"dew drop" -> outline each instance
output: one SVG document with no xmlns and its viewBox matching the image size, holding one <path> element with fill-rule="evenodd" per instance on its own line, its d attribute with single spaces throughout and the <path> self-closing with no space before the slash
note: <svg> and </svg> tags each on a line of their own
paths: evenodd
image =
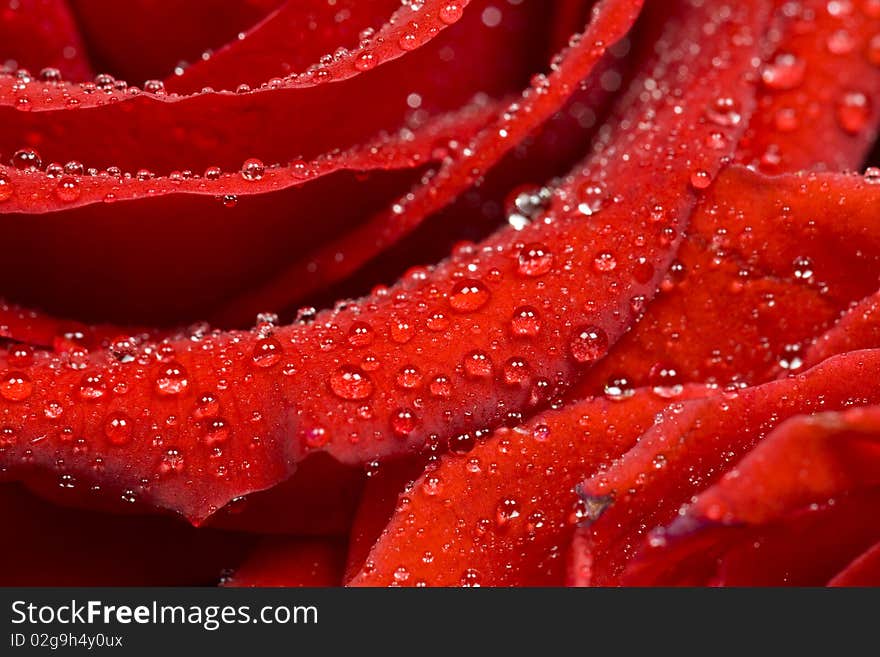
<svg viewBox="0 0 880 657">
<path fill-rule="evenodd" d="M 609 346 L 609 341 L 606 332 L 601 328 L 594 325 L 589 325 L 580 328 L 576 332 L 570 343 L 570 350 L 572 355 L 576 361 L 583 364 L 590 363 L 603 357 L 607 354 Z"/>
<path fill-rule="evenodd" d="M 198 398 L 192 415 L 197 419 L 202 419 L 216 416 L 219 412 L 220 408 L 220 404 L 215 394 L 211 393 L 205 393 Z"/>
<path fill-rule="evenodd" d="M 127 415 L 120 412 L 109 415 L 104 424 L 104 433 L 107 439 L 111 444 L 119 446 L 126 445 L 131 441 L 133 430 L 133 426 L 131 418 Z"/>
<path fill-rule="evenodd" d="M 690 182 L 693 188 L 697 190 L 706 190 L 712 183 L 712 178 L 710 172 L 703 170 L 697 170 L 692 172 L 690 178 Z"/>
<path fill-rule="evenodd" d="M 544 424 L 538 424 L 533 428 L 532 432 L 532 436 L 536 441 L 541 442 L 546 442 L 550 436 L 551 431 L 548 425 Z"/>
<path fill-rule="evenodd" d="M 544 245 L 540 243 L 533 243 L 525 245 L 520 251 L 517 260 L 517 269 L 520 274 L 529 277 L 539 277 L 544 275 L 551 270 L 553 263 L 553 256 L 549 249 Z"/>
<path fill-rule="evenodd" d="M 398 373 L 396 379 L 398 386 L 405 389 L 411 389 L 419 386 L 422 380 L 422 376 L 418 368 L 413 365 L 405 365 Z"/>
<path fill-rule="evenodd" d="M 214 418 L 207 421 L 203 437 L 203 441 L 206 446 L 211 447 L 222 444 L 228 441 L 231 429 L 228 422 L 222 418 Z"/>
<path fill-rule="evenodd" d="M 482 282 L 474 279 L 464 279 L 454 285 L 450 294 L 449 299 L 450 306 L 457 312 L 466 313 L 473 312 L 483 307 L 488 303 L 490 296 L 490 292 Z"/>
<path fill-rule="evenodd" d="M 38 152 L 33 149 L 22 149 L 17 151 L 13 154 L 12 161 L 13 166 L 20 170 L 31 171 L 40 169 L 42 166 L 42 161 Z"/>
<path fill-rule="evenodd" d="M 735 99 L 728 97 L 718 97 L 707 109 L 707 115 L 710 120 L 717 125 L 725 127 L 730 127 L 738 125 L 742 119 L 738 104 Z"/>
<path fill-rule="evenodd" d="M 504 364 L 502 371 L 503 380 L 507 385 L 516 386 L 523 384 L 529 379 L 530 373 L 530 369 L 528 363 L 522 358 L 514 357 L 507 360 Z"/>
<path fill-rule="evenodd" d="M 432 395 L 439 398 L 447 398 L 451 396 L 452 392 L 452 384 L 448 377 L 444 375 L 438 375 L 434 377 L 429 385 L 429 390 Z"/>
<path fill-rule="evenodd" d="M 496 509 L 496 524 L 499 528 L 503 528 L 509 525 L 509 523 L 520 516 L 519 504 L 514 498 L 504 498 L 499 504 Z"/>
<path fill-rule="evenodd" d="M 377 60 L 373 53 L 365 51 L 359 54 L 355 59 L 355 68 L 361 72 L 370 70 L 376 66 Z"/>
<path fill-rule="evenodd" d="M 145 92 L 156 94 L 165 94 L 165 88 L 164 83 L 160 80 L 147 80 L 143 86 Z"/>
<path fill-rule="evenodd" d="M 600 183 L 588 181 L 581 185 L 577 193 L 578 203 L 578 211 L 585 216 L 591 216 L 600 211 L 604 203 L 606 195 L 605 187 Z"/>
<path fill-rule="evenodd" d="M 515 336 L 522 337 L 535 337 L 540 333 L 541 327 L 541 323 L 539 311 L 535 308 L 531 306 L 521 306 L 516 309 L 510 322 L 511 331 Z"/>
<path fill-rule="evenodd" d="M 463 367 L 466 375 L 471 378 L 476 379 L 488 377 L 492 374 L 493 364 L 490 357 L 482 351 L 474 351 L 465 356 L 463 363 Z"/>
<path fill-rule="evenodd" d="M 281 344 L 276 339 L 269 337 L 257 341 L 253 349 L 252 355 L 252 359 L 255 366 L 262 369 L 270 368 L 278 364 L 282 359 L 284 354 L 284 350 Z"/>
<path fill-rule="evenodd" d="M 15 428 L 10 426 L 5 426 L 0 429 L 0 451 L 14 446 L 17 440 L 17 432 Z"/>
<path fill-rule="evenodd" d="M 608 252 L 601 252 L 593 259 L 593 269 L 599 273 L 607 273 L 613 271 L 617 265 L 616 259 L 612 253 Z"/>
<path fill-rule="evenodd" d="M 307 446 L 314 449 L 322 447 L 328 443 L 329 439 L 329 435 L 324 427 L 316 426 L 309 429 L 306 433 L 305 437 Z"/>
<path fill-rule="evenodd" d="M 106 383 L 101 374 L 86 374 L 82 378 L 78 392 L 79 397 L 85 401 L 93 401 L 101 398 L 106 394 L 107 388 Z"/>
<path fill-rule="evenodd" d="M 265 171 L 265 165 L 261 160 L 254 158 L 248 158 L 243 164 L 241 168 L 241 177 L 248 181 L 257 181 L 263 178 Z"/>
<path fill-rule="evenodd" d="M 793 261 L 793 270 L 795 278 L 801 280 L 808 281 L 812 279 L 814 275 L 812 260 L 808 257 L 804 256 L 798 256 Z"/>
<path fill-rule="evenodd" d="M 371 325 L 362 321 L 354 321 L 349 329 L 348 336 L 348 343 L 355 347 L 365 347 L 371 345 L 374 339 L 375 333 Z"/>
<path fill-rule="evenodd" d="M 407 31 L 402 34 L 398 40 L 398 44 L 401 49 L 405 51 L 409 51 L 415 49 L 418 45 L 418 40 L 416 34 L 412 31 Z M 412 28 L 412 23 L 409 27 Z"/>
<path fill-rule="evenodd" d="M 630 397 L 635 394 L 635 390 L 629 380 L 625 377 L 621 376 L 617 376 L 609 380 L 604 387 L 604 393 L 607 398 L 614 400 L 621 400 Z"/>
<path fill-rule="evenodd" d="M 182 473 L 185 468 L 185 460 L 181 451 L 175 448 L 168 448 L 162 456 L 158 468 L 159 474 L 163 475 L 178 474 Z"/>
<path fill-rule="evenodd" d="M 463 433 L 449 438 L 448 443 L 448 448 L 449 452 L 455 455 L 463 455 L 472 451 L 475 446 L 476 442 L 474 435 L 470 433 Z"/>
<path fill-rule="evenodd" d="M 393 319 L 389 326 L 389 334 L 392 340 L 393 341 L 398 344 L 404 344 L 410 341 L 414 335 L 414 327 L 409 321 L 402 319 Z"/>
<path fill-rule="evenodd" d="M 7 363 L 15 368 L 25 368 L 30 366 L 33 362 L 33 348 L 28 345 L 22 344 L 18 344 L 10 347 L 7 357 Z"/>
<path fill-rule="evenodd" d="M 463 16 L 463 9 L 459 3 L 455 2 L 451 2 L 441 7 L 439 14 L 441 20 L 448 25 L 455 23 Z"/>
<path fill-rule="evenodd" d="M 409 409 L 399 409 L 391 416 L 391 428 L 395 435 L 402 438 L 407 436 L 413 432 L 417 425 L 417 417 L 413 411 Z"/>
<path fill-rule="evenodd" d="M 58 181 L 55 188 L 55 194 L 61 201 L 68 202 L 76 201 L 81 196 L 81 188 L 79 183 L 75 178 L 68 176 L 63 176 Z"/>
<path fill-rule="evenodd" d="M 174 396 L 184 393 L 188 387 L 189 383 L 187 371 L 182 365 L 174 361 L 172 361 L 161 368 L 155 382 L 156 391 L 163 396 Z"/>
<path fill-rule="evenodd" d="M 330 376 L 329 383 L 331 390 L 339 397 L 346 400 L 358 400 L 365 399 L 371 396 L 373 392 L 373 385 L 367 374 L 360 369 L 351 365 L 347 365 L 339 368 Z"/>
<path fill-rule="evenodd" d="M 0 396 L 9 401 L 16 402 L 20 402 L 25 400 L 30 397 L 33 391 L 33 383 L 29 376 L 21 372 L 12 371 L 5 374 L 0 381 Z"/>
</svg>

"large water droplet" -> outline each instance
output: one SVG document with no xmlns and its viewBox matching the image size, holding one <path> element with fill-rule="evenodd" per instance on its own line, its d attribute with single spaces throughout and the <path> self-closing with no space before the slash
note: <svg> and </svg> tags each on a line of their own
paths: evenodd
<svg viewBox="0 0 880 657">
<path fill-rule="evenodd" d="M 275 339 L 270 337 L 257 341 L 252 352 L 252 359 L 256 367 L 266 369 L 277 365 L 282 359 L 284 354 L 284 350 L 281 344 Z"/>
<path fill-rule="evenodd" d="M 602 328 L 592 325 L 588 325 L 580 328 L 576 332 L 570 343 L 570 351 L 575 360 L 580 363 L 590 363 L 603 357 L 607 354 L 609 346 L 609 342 L 607 334 Z"/>
<path fill-rule="evenodd" d="M 416 414 L 410 409 L 400 409 L 392 414 L 391 421 L 391 428 L 395 435 L 402 438 L 407 436 L 414 431 L 417 425 L 418 421 Z"/>
<path fill-rule="evenodd" d="M 371 396 L 373 391 L 373 385 L 367 374 L 360 369 L 351 365 L 347 365 L 339 368 L 330 376 L 329 383 L 331 389 L 338 397 L 348 400 L 356 400 L 365 399 Z"/>
<path fill-rule="evenodd" d="M 40 169 L 42 166 L 42 161 L 39 154 L 36 150 L 28 148 L 29 149 L 20 149 L 13 154 L 12 163 L 17 169 L 31 171 Z"/>
<path fill-rule="evenodd" d="M 165 396 L 174 396 L 184 393 L 187 389 L 189 384 L 188 375 L 186 369 L 179 363 L 173 361 L 161 367 L 155 382 L 155 387 L 158 394 Z"/>
<path fill-rule="evenodd" d="M 517 269 L 520 274 L 529 277 L 539 277 L 544 275 L 551 270 L 553 263 L 553 256 L 549 249 L 544 245 L 540 243 L 532 243 L 524 246 L 520 251 L 517 261 Z"/>
<path fill-rule="evenodd" d="M 14 372 L 7 372 L 0 380 L 0 396 L 9 401 L 16 402 L 20 402 L 25 400 L 30 397 L 33 391 L 33 383 L 29 376 L 25 373 L 12 371 Z"/>
<path fill-rule="evenodd" d="M 263 178 L 265 171 L 265 165 L 261 160 L 254 158 L 249 158 L 243 164 L 241 170 L 241 177 L 248 181 L 257 181 Z"/>
<path fill-rule="evenodd" d="M 474 279 L 464 279 L 455 284 L 450 292 L 449 303 L 454 310 L 464 313 L 473 312 L 483 307 L 488 303 L 490 296 L 490 292 L 482 282 Z"/>
<path fill-rule="evenodd" d="M 117 412 L 112 414 L 105 420 L 104 427 L 104 433 L 109 442 L 114 445 L 120 446 L 128 444 L 131 440 L 133 431 L 133 426 L 131 418 L 123 412 Z"/>
<path fill-rule="evenodd" d="M 518 337 L 535 337 L 540 333 L 541 327 L 541 321 L 539 311 L 535 308 L 531 306 L 521 306 L 516 309 L 510 322 L 511 332 Z"/>
</svg>

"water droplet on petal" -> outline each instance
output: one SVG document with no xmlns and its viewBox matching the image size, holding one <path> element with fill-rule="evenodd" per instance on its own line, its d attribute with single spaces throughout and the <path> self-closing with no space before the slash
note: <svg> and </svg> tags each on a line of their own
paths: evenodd
<svg viewBox="0 0 880 657">
<path fill-rule="evenodd" d="M 519 273 L 528 277 L 539 277 L 544 275 L 551 270 L 553 263 L 553 255 L 546 246 L 540 243 L 532 243 L 524 246 L 520 251 L 517 261 L 517 268 Z"/>
<path fill-rule="evenodd" d="M 407 436 L 413 432 L 417 425 L 417 417 L 413 411 L 409 409 L 399 409 L 391 416 L 391 428 L 395 435 L 402 438 Z"/>
<path fill-rule="evenodd" d="M 697 190 L 706 190 L 712 183 L 712 178 L 710 172 L 703 170 L 697 170 L 692 172 L 690 178 L 690 182 L 693 188 Z"/>
<path fill-rule="evenodd" d="M 33 391 L 33 383 L 29 376 L 21 372 L 7 372 L 0 380 L 0 396 L 9 401 L 16 402 L 20 402 L 25 400 L 30 397 Z"/>
<path fill-rule="evenodd" d="M 531 306 L 521 306 L 516 309 L 510 322 L 511 332 L 518 337 L 535 337 L 540 333 L 541 327 L 541 321 L 539 311 L 535 308 Z"/>
<path fill-rule="evenodd" d="M 490 297 L 490 292 L 482 282 L 472 279 L 464 279 L 455 284 L 449 296 L 449 302 L 452 308 L 457 311 L 463 313 L 473 312 L 485 306 L 488 302 Z"/>
<path fill-rule="evenodd" d="M 358 400 L 365 399 L 371 396 L 373 392 L 373 385 L 367 374 L 357 367 L 347 365 L 339 368 L 330 376 L 329 382 L 331 390 L 339 397 L 346 400 Z"/>
<path fill-rule="evenodd" d="M 277 365 L 282 359 L 284 354 L 284 350 L 281 344 L 275 339 L 270 337 L 257 341 L 252 352 L 252 359 L 256 367 L 266 369 Z"/>
<path fill-rule="evenodd" d="M 489 356 L 483 352 L 479 351 L 474 351 L 466 356 L 463 363 L 464 371 L 468 377 L 476 379 L 488 377 L 492 374 L 493 364 Z"/>
<path fill-rule="evenodd" d="M 496 525 L 500 528 L 504 528 L 512 521 L 520 516 L 519 504 L 514 498 L 504 498 L 499 504 L 496 509 Z"/>
<path fill-rule="evenodd" d="M 265 171 L 265 165 L 261 160 L 254 158 L 249 158 L 243 164 L 241 170 L 241 177 L 248 181 L 257 181 L 263 178 Z"/>
<path fill-rule="evenodd" d="M 227 420 L 220 418 L 214 418 L 207 421 L 203 437 L 203 441 L 209 448 L 227 442 L 229 438 L 231 430 Z"/>
<path fill-rule="evenodd" d="M 577 330 L 570 344 L 570 350 L 572 355 L 576 361 L 583 364 L 590 363 L 603 357 L 607 354 L 609 346 L 609 342 L 607 334 L 602 328 L 592 325 L 588 325 Z"/>
<path fill-rule="evenodd" d="M 33 149 L 22 149 L 13 153 L 12 162 L 16 169 L 30 171 L 37 170 L 42 167 L 42 161 L 38 152 Z"/>
<path fill-rule="evenodd" d="M 455 2 L 451 2 L 441 7 L 439 14 L 441 20 L 447 24 L 452 24 L 458 21 L 461 17 L 463 13 L 463 9 L 459 3 Z"/>
<path fill-rule="evenodd" d="M 161 395 L 166 396 L 172 396 L 181 394 L 187 390 L 189 384 L 188 374 L 185 368 L 179 363 L 173 361 L 161 367 L 155 382 L 156 391 Z"/>
<path fill-rule="evenodd" d="M 79 183 L 75 178 L 68 176 L 63 176 L 58 181 L 55 188 L 55 194 L 61 201 L 68 202 L 76 201 L 81 196 L 81 188 Z"/>
<path fill-rule="evenodd" d="M 133 428 L 132 419 L 124 413 L 118 412 L 109 415 L 104 424 L 104 433 L 109 442 L 114 445 L 120 446 L 128 444 L 132 437 Z"/>
<path fill-rule="evenodd" d="M 373 341 L 375 336 L 374 331 L 371 325 L 362 321 L 354 321 L 349 329 L 348 338 L 348 343 L 355 347 L 364 347 L 370 345 Z"/>
</svg>

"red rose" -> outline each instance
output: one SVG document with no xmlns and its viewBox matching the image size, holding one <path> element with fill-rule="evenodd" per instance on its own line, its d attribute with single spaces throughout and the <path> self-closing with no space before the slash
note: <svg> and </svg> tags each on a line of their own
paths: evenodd
<svg viewBox="0 0 880 657">
<path fill-rule="evenodd" d="M 0 512 L 17 537 L 4 543 L 4 584 L 207 584 L 263 585 L 858 584 L 877 582 L 880 368 L 880 236 L 874 218 L 880 173 L 847 174 L 865 162 L 876 135 L 880 89 L 880 3 L 802 2 L 450 0 L 69 3 L 23 0 L 0 15 L 6 72 L 0 79 L 0 208 L 6 224 L 0 282 L 0 474 Z"/>
</svg>

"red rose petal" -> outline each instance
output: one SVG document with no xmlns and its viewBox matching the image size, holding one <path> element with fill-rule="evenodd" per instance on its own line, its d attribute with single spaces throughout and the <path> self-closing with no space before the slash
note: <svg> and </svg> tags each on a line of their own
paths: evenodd
<svg viewBox="0 0 880 657">
<path fill-rule="evenodd" d="M 344 541 L 324 539 L 284 538 L 264 538 L 254 549 L 234 573 L 223 581 L 223 586 L 234 587 L 323 587 L 340 586 L 346 547 Z"/>
<path fill-rule="evenodd" d="M 661 292 L 640 322 L 577 388 L 581 395 L 600 394 L 607 385 L 634 387 L 647 385 L 672 386 L 694 381 L 758 383 L 818 362 L 822 358 L 805 354 L 805 347 L 815 336 L 825 330 L 850 303 L 876 288 L 880 271 L 880 230 L 875 219 L 879 188 L 866 178 L 836 174 L 779 176 L 772 179 L 736 166 L 722 172 L 702 201 L 672 270 L 661 285 Z M 835 334 L 852 336 L 853 348 L 878 345 L 858 341 L 849 320 Z"/>
<path fill-rule="evenodd" d="M 283 4 L 283 0 L 202 0 L 195 2 L 184 0 L 131 0 L 121 3 L 110 0 L 68 0 L 92 57 L 102 73 L 109 73 L 138 85 L 147 80 L 165 78 L 182 62 L 193 64 L 199 61 L 203 52 L 215 50 L 236 39 L 239 33 L 245 32 Z M 86 79 L 79 76 L 64 76 L 73 81 Z M 297 40 L 298 45 L 307 45 L 303 40 Z M 301 0 L 297 4 L 306 5 Z"/>
<path fill-rule="evenodd" d="M 865 6 L 871 3 L 829 3 L 824 0 L 808 0 L 795 4 L 779 4 L 780 39 L 762 71 L 762 91 L 755 116 L 741 144 L 738 161 L 772 173 L 810 169 L 846 170 L 860 166 L 875 139 L 880 108 L 880 43 L 876 37 L 880 31 L 880 15 Z"/>
<path fill-rule="evenodd" d="M 115 85 L 112 79 L 95 84 L 25 82 L 0 76 L 0 115 L 5 127 L 0 139 L 0 149 L 8 153 L 27 147 L 38 149 L 43 163 L 77 161 L 100 170 L 113 166 L 133 175 L 143 169 L 162 176 L 186 170 L 199 174 L 216 165 L 226 172 L 238 171 L 247 158 L 258 158 L 269 165 L 297 158 L 311 159 L 335 149 L 347 150 L 374 138 L 382 132 L 417 128 L 425 119 L 464 107 L 478 92 L 489 98 L 501 98 L 520 89 L 539 62 L 530 50 L 513 47 L 536 32 L 543 14 L 538 3 L 533 0 L 504 10 L 511 29 L 491 29 L 481 22 L 478 12 L 466 11 L 462 20 L 407 55 L 366 72 L 358 71 L 350 61 L 346 70 L 326 81 L 321 75 L 302 76 L 247 92 L 205 93 L 181 96 L 148 86 L 144 91 Z M 449 50 L 454 57 L 440 56 Z"/>
<path fill-rule="evenodd" d="M 850 564 L 832 579 L 827 585 L 836 587 L 847 586 L 880 586 L 880 543 L 877 543 Z"/>
<path fill-rule="evenodd" d="M 641 2 L 624 2 L 607 0 L 594 6 L 593 19 L 583 34 L 572 39 L 573 44 L 555 58 L 556 64 L 550 75 L 536 74 L 530 86 L 495 119 L 444 162 L 442 167 L 388 210 L 348 233 L 306 262 L 294 262 L 260 289 L 252 290 L 229 305 L 218 318 L 223 321 L 253 314 L 255 308 L 279 307 L 281 301 L 289 301 L 289 289 L 304 279 L 313 279 L 315 285 L 326 283 L 327 271 L 335 278 L 354 271 L 376 253 L 396 243 L 414 229 L 428 216 L 444 208 L 460 194 L 477 183 L 508 153 L 523 142 L 566 104 L 573 94 L 574 80 L 584 81 L 608 65 L 603 59 L 609 46 L 623 38 L 635 20 L 641 8 Z M 600 104 L 605 93 L 591 91 L 586 102 Z M 343 263 L 339 263 L 339 254 L 346 254 Z"/>
<path fill-rule="evenodd" d="M 591 584 L 613 583 L 640 543 L 645 530 L 672 520 L 679 507 L 727 470 L 730 463 L 746 453 L 783 420 L 796 415 L 823 410 L 843 409 L 849 406 L 876 403 L 880 396 L 873 374 L 880 365 L 880 351 L 862 351 L 835 357 L 804 373 L 793 377 L 706 400 L 685 403 L 678 412 L 668 413 L 640 439 L 638 444 L 605 472 L 589 479 L 584 485 L 585 494 L 596 499 L 615 498 L 597 521 L 585 529 L 582 545 L 590 551 L 585 560 L 590 564 Z M 573 574 L 574 581 L 584 581 L 577 570 Z"/>
<path fill-rule="evenodd" d="M 0 11 L 0 61 L 15 63 L 20 71 L 29 71 L 31 75 L 51 80 L 58 76 L 79 79 L 90 79 L 93 74 L 85 48 L 78 32 L 77 25 L 66 0 L 18 0 L 13 3 L 6 3 Z"/>
<path fill-rule="evenodd" d="M 855 304 L 843 314 L 833 327 L 819 337 L 810 345 L 805 354 L 804 361 L 805 366 L 813 366 L 834 355 L 854 350 L 880 347 L 880 291 Z"/>
<path fill-rule="evenodd" d="M 634 282 L 628 266 L 621 266 L 613 277 L 625 284 L 618 288 L 608 284 L 608 278 L 581 274 L 586 268 L 582 254 L 565 254 L 563 244 L 597 237 L 601 242 L 627 242 L 625 233 L 604 236 L 601 227 L 575 214 L 519 231 L 503 231 L 492 239 L 493 249 L 478 255 L 464 248 L 427 278 L 414 273 L 390 293 L 381 292 L 362 303 L 319 315 L 310 327 L 292 326 L 262 333 L 231 333 L 171 341 L 167 347 L 156 345 L 129 363 L 115 362 L 105 353 L 95 352 L 84 370 L 57 369 L 50 357 L 42 357 L 24 373 L 37 383 L 23 399 L 19 379 L 12 380 L 13 391 L 0 407 L 1 420 L 18 435 L 0 458 L 3 467 L 23 473 L 43 462 L 56 468 L 61 450 L 65 471 L 83 482 L 95 477 L 94 459 L 101 458 L 98 476 L 110 490 L 179 512 L 200 523 L 233 498 L 272 486 L 288 477 L 306 453 L 323 449 L 344 462 L 357 463 L 418 449 L 433 431 L 453 432 L 497 422 L 502 412 L 543 400 L 544 381 L 563 385 L 606 349 L 630 325 L 629 296 L 651 293 L 656 281 Z M 515 312 L 540 290 L 544 299 L 540 334 L 527 341 L 508 331 Z M 540 240 L 556 249 L 553 266 L 540 274 L 522 259 L 523 243 Z M 595 302 L 604 312 L 568 307 L 567 289 L 595 277 Z M 643 251 L 662 271 L 676 242 L 661 241 L 658 236 L 650 238 Z M 524 361 L 519 382 L 496 391 L 495 376 L 513 356 Z M 642 201 L 628 193 L 627 200 L 604 210 L 604 221 L 637 215 Z M 694 201 L 684 179 L 668 200 L 685 213 Z M 475 411 L 449 425 L 445 414 L 466 405 Z M 752 59 L 746 48 L 724 51 L 746 67 Z M 43 409 L 58 399 L 64 419 L 47 417 Z M 400 384 L 401 370 L 415 369 L 415 387 Z M 48 437 L 44 448 L 24 447 L 37 432 Z M 634 225 L 626 229 L 655 236 L 659 227 Z M 664 103 L 660 113 L 688 125 L 688 116 L 679 117 Z M 712 94 L 717 83 L 710 77 L 701 79 L 701 88 Z M 216 396 L 218 404 L 201 402 L 205 394 Z M 78 437 L 86 437 L 89 449 L 78 448 Z M 68 445 L 66 427 L 71 425 L 75 439 Z M 642 159 L 627 165 L 643 172 Z M 731 23 L 731 32 L 747 29 Z"/>
<path fill-rule="evenodd" d="M 475 0 L 474 7 L 467 9 L 472 0 L 423 0 L 417 3 L 403 3 L 390 0 L 359 2 L 352 0 L 330 3 L 319 0 L 287 1 L 240 39 L 232 40 L 209 58 L 166 80 L 167 90 L 180 93 L 194 93 L 205 87 L 217 89 L 234 89 L 240 84 L 256 86 L 270 79 L 304 72 L 314 65 L 320 75 L 333 80 L 346 79 L 384 64 L 418 48 L 464 16 L 467 11 L 470 24 L 479 25 L 475 19 L 486 7 L 484 0 Z M 517 31 L 522 27 L 508 24 L 500 28 Z M 373 33 L 365 39 L 359 35 L 366 30 Z M 311 82 L 320 82 L 316 76 Z"/>
<path fill-rule="evenodd" d="M 868 499 L 876 506 L 880 489 L 880 412 L 876 407 L 788 419 L 771 432 L 769 436 L 712 487 L 700 494 L 683 515 L 664 528 L 653 532 L 648 544 L 626 570 L 622 581 L 633 584 L 668 583 L 694 573 L 718 571 L 718 576 L 726 584 L 764 584 L 768 583 L 823 584 L 836 564 L 845 563 L 880 538 L 880 523 L 872 521 Z M 810 551 L 803 551 L 803 539 L 810 542 Z"/>
<path fill-rule="evenodd" d="M 434 464 L 400 498 L 397 509 L 362 566 L 348 583 L 359 586 L 426 583 L 433 586 L 561 585 L 564 573 L 564 553 L 576 525 L 594 511 L 580 504 L 575 489 L 585 473 L 594 472 L 600 464 L 614 458 L 633 445 L 640 434 L 652 425 L 655 413 L 682 400 L 713 393 L 700 386 L 684 390 L 673 400 L 643 389 L 624 401 L 597 399 L 573 403 L 560 410 L 548 412 L 515 429 L 501 428 L 488 438 L 468 434 L 449 439 L 450 454 Z M 398 487 L 392 499 L 397 500 Z"/>
<path fill-rule="evenodd" d="M 368 471 L 370 475 L 363 492 L 362 498 L 352 525 L 344 581 L 347 581 L 358 573 L 397 508 L 400 496 L 404 491 L 409 489 L 425 470 L 425 458 L 412 458 L 373 464 Z"/>
</svg>

